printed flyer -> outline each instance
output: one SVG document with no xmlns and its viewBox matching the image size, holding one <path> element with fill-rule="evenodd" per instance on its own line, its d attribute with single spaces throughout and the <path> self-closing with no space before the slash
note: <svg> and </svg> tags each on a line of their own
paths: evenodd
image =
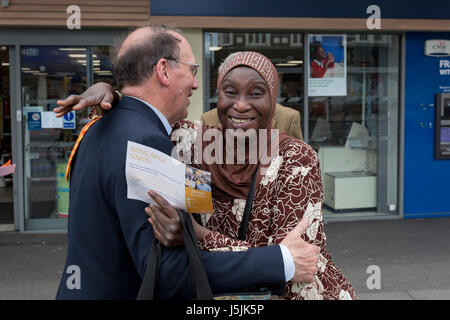
<svg viewBox="0 0 450 320">
<path fill-rule="evenodd" d="M 127 198 L 131 199 L 140 200 L 149 203 L 156 204 L 148 195 L 148 190 L 153 190 L 167 200 L 170 204 L 176 208 L 184 210 L 190 213 L 213 213 L 211 189 L 211 173 L 190 167 L 175 159 L 157 150 L 128 140 L 126 159 Z"/>
</svg>

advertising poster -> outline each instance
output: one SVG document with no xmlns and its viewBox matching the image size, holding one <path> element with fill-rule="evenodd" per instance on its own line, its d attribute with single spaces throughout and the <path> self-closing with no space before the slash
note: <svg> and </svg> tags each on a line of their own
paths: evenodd
<svg viewBox="0 0 450 320">
<path fill-rule="evenodd" d="M 308 36 L 308 41 L 310 57 L 308 67 L 309 96 L 347 96 L 346 79 L 346 39 L 345 35 L 315 35 L 313 34 Z"/>
</svg>

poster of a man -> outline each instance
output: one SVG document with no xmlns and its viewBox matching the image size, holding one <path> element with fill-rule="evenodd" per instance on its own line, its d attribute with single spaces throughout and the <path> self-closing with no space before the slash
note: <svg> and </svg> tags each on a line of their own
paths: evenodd
<svg viewBox="0 0 450 320">
<path fill-rule="evenodd" d="M 346 39 L 345 35 L 325 35 L 313 34 L 309 36 L 308 42 L 310 55 L 309 64 L 309 96 L 346 96 Z"/>
<path fill-rule="evenodd" d="M 335 60 L 334 55 L 330 52 L 325 53 L 324 49 L 320 42 L 316 42 L 311 44 L 311 63 L 310 61 L 311 78 L 323 78 L 327 70 L 331 68 L 334 68 L 335 64 Z"/>
</svg>

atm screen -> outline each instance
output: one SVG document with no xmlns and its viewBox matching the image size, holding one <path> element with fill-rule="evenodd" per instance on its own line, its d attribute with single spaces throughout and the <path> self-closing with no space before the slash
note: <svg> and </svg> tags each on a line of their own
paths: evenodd
<svg viewBox="0 0 450 320">
<path fill-rule="evenodd" d="M 446 99 L 444 99 L 444 107 L 443 105 L 444 111 L 444 115 L 442 116 L 446 117 L 450 117 L 450 99 L 448 98 Z"/>
<path fill-rule="evenodd" d="M 441 127 L 441 144 L 450 144 L 450 127 Z"/>
</svg>

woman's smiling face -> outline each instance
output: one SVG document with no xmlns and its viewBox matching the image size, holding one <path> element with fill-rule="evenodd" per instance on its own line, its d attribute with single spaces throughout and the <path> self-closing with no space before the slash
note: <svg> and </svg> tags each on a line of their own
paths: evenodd
<svg viewBox="0 0 450 320">
<path fill-rule="evenodd" d="M 268 128 L 272 117 L 272 102 L 268 86 L 259 73 L 251 68 L 244 66 L 240 66 L 233 69 L 225 75 L 221 83 L 218 94 L 218 108 L 217 106 L 218 115 L 224 129 L 243 129 L 244 131 L 251 128 L 256 129 L 264 129 Z"/>
</svg>

